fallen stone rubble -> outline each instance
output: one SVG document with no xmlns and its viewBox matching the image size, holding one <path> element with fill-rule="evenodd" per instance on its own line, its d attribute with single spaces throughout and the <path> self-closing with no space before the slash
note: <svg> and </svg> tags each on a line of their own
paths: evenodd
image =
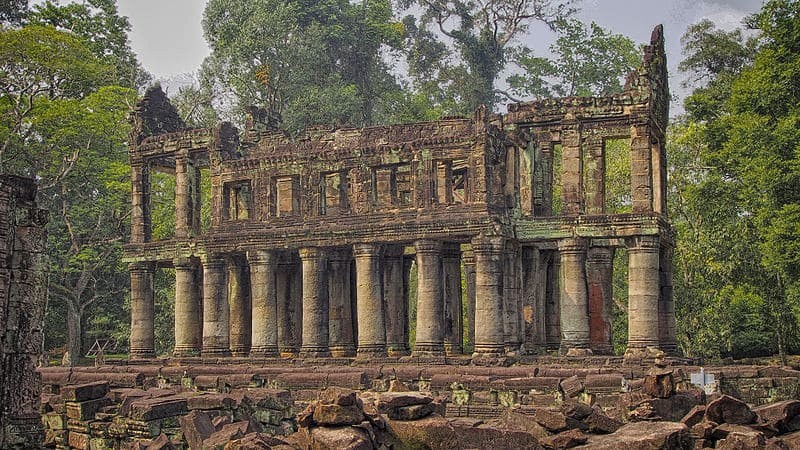
<svg viewBox="0 0 800 450">
<path fill-rule="evenodd" d="M 655 367 L 639 379 L 628 379 L 619 372 L 583 373 L 579 369 L 514 367 L 504 368 L 440 368 L 439 373 L 421 374 L 428 369 L 398 366 L 393 368 L 343 367 L 327 370 L 306 367 L 242 369 L 223 366 L 136 368 L 132 366 L 107 372 L 43 370 L 44 392 L 41 407 L 48 448 L 71 449 L 397 449 L 405 448 L 558 449 L 576 448 L 675 449 L 713 448 L 730 449 L 800 449 L 800 400 L 786 400 L 753 407 L 731 395 L 708 394 L 688 383 L 681 368 Z M 392 373 L 391 379 L 384 379 L 382 373 Z"/>
</svg>

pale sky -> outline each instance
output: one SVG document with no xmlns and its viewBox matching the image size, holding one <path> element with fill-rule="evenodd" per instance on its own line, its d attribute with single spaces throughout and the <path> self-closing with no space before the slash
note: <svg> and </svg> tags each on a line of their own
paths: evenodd
<svg viewBox="0 0 800 450">
<path fill-rule="evenodd" d="M 579 4 L 581 11 L 579 18 L 587 22 L 594 21 L 606 29 L 626 35 L 638 43 L 648 43 L 652 29 L 659 23 L 664 24 L 672 90 L 678 92 L 681 77 L 676 68 L 682 57 L 680 51 L 680 37 L 689 25 L 705 18 L 709 18 L 721 27 L 728 29 L 738 26 L 745 16 L 759 10 L 763 0 L 582 0 Z M 209 50 L 203 37 L 201 23 L 203 10 L 206 0 L 118 0 L 120 13 L 129 17 L 133 29 L 130 35 L 131 44 L 145 68 L 158 79 L 167 79 L 177 75 L 196 71 Z M 540 53 L 546 53 L 553 35 L 534 27 L 525 42 Z"/>
</svg>

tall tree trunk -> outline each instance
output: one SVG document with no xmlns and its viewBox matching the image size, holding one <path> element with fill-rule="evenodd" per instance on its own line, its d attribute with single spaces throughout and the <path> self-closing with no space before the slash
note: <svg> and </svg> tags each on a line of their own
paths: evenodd
<svg viewBox="0 0 800 450">
<path fill-rule="evenodd" d="M 71 366 L 77 365 L 82 352 L 81 338 L 82 326 L 82 310 L 74 307 L 72 302 L 67 301 L 67 344 L 66 348 L 68 353 L 67 363 Z"/>
</svg>

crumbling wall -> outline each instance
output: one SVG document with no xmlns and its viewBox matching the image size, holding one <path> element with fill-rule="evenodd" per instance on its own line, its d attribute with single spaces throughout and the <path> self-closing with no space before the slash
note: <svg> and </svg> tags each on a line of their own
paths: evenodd
<svg viewBox="0 0 800 450">
<path fill-rule="evenodd" d="M 35 203 L 36 187 L 33 180 L 0 174 L 0 448 L 35 448 L 41 445 L 43 433 L 39 410 L 39 401 L 41 389 L 40 376 L 35 370 L 42 351 L 43 337 L 42 330 L 46 281 L 42 264 L 45 241 L 45 213 L 37 208 Z"/>
</svg>

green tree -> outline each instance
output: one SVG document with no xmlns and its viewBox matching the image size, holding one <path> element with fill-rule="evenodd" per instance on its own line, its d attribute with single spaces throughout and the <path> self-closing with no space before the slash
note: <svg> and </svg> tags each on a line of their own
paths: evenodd
<svg viewBox="0 0 800 450">
<path fill-rule="evenodd" d="M 126 118 L 136 94 L 132 89 L 109 85 L 114 68 L 95 57 L 77 36 L 46 26 L 35 25 L 0 31 L 0 113 L 4 118 L 0 130 L 4 143 L 0 155 L 3 171 L 34 177 L 39 181 L 39 204 L 51 212 L 48 224 L 49 294 L 46 339 L 58 338 L 64 329 L 67 348 L 74 363 L 82 352 L 83 320 L 93 308 L 119 316 L 127 282 L 124 267 L 120 266 L 121 246 L 127 233 L 129 209 L 128 197 L 130 188 L 125 142 L 129 130 Z"/>
<path fill-rule="evenodd" d="M 385 0 L 354 3 L 344 0 L 313 2 L 302 0 L 285 1 L 265 0 L 242 2 L 227 0 L 211 0 L 204 11 L 203 28 L 212 51 L 201 69 L 201 76 L 219 92 L 220 104 L 234 107 L 229 116 L 241 118 L 247 107 L 254 105 L 266 108 L 273 117 L 282 117 L 286 127 L 294 131 L 311 124 L 330 123 L 365 125 L 384 121 L 392 113 L 398 87 L 382 57 L 384 52 L 401 45 L 402 26 L 392 21 L 391 3 Z"/>
<path fill-rule="evenodd" d="M 398 3 L 403 8 L 414 6 L 421 12 L 417 20 L 406 18 L 405 23 L 419 22 L 414 28 L 420 30 L 412 36 L 416 40 L 409 55 L 409 66 L 425 67 L 429 74 L 434 73 L 438 83 L 460 95 L 458 101 L 463 104 L 462 111 L 471 113 L 480 105 L 487 105 L 491 110 L 495 105 L 498 93 L 495 84 L 509 59 L 509 50 L 519 45 L 518 39 L 528 31 L 531 22 L 538 21 L 555 30 L 569 17 L 574 14 L 573 1 L 537 0 L 510 1 L 506 0 L 493 0 L 481 2 L 413 0 L 403 0 Z M 421 78 L 415 81 L 425 83 Z M 423 57 L 422 61 L 414 60 Z"/>
<path fill-rule="evenodd" d="M 24 19 L 29 7 L 29 0 L 4 0 L 0 5 L 0 25 L 12 25 L 19 24 Z"/>
<path fill-rule="evenodd" d="M 633 41 L 620 34 L 613 34 L 593 22 L 588 26 L 577 20 L 567 20 L 559 29 L 557 40 L 550 48 L 555 58 L 536 57 L 530 49 L 524 48 L 517 49 L 512 53 L 514 61 L 524 72 L 509 77 L 508 82 L 515 96 L 541 98 L 556 96 L 601 96 L 620 92 L 623 86 L 622 82 L 627 74 L 640 64 L 640 53 Z"/>
<path fill-rule="evenodd" d="M 128 34 L 132 28 L 127 17 L 119 15 L 116 0 L 90 0 L 58 4 L 50 0 L 40 4 L 36 4 L 27 16 L 29 24 L 49 25 L 61 30 L 70 31 L 82 39 L 84 43 L 98 59 L 115 68 L 115 84 L 139 89 L 151 81 L 151 77 L 141 66 L 135 54 L 130 47 Z"/>
</svg>

